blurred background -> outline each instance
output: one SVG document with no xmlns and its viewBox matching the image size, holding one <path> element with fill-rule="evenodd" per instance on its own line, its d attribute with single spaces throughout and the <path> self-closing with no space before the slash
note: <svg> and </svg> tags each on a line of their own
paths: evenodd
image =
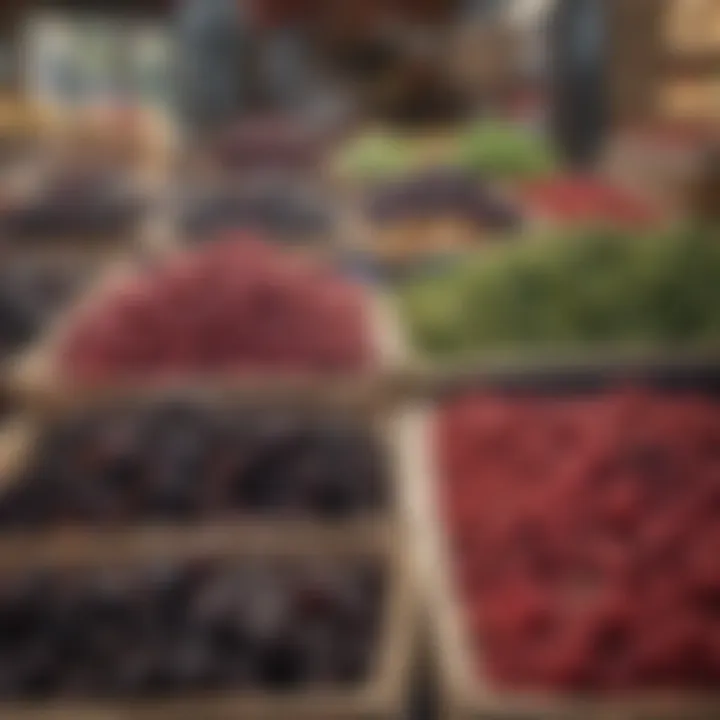
<svg viewBox="0 0 720 720">
<path fill-rule="evenodd" d="M 0 718 L 27 718 L 365 718 L 720 718 L 720 52 L 720 2 L 713 0 L 20 0 L 0 4 Z"/>
</svg>

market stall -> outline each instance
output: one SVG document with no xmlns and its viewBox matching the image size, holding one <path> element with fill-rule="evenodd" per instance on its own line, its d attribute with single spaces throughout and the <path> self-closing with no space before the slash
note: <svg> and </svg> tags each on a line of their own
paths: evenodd
<svg viewBox="0 0 720 720">
<path fill-rule="evenodd" d="M 97 19 L 76 11 L 26 23 L 23 49 L 38 60 L 0 125 L 0 138 L 17 150 L 0 179 L 0 718 L 132 719 L 406 719 L 418 682 L 439 707 L 413 707 L 418 717 L 711 720 L 720 714 L 720 567 L 717 562 L 720 489 L 720 236 L 706 209 L 716 204 L 712 180 L 695 186 L 694 166 L 713 145 L 713 129 L 678 127 L 674 118 L 702 112 L 690 90 L 670 91 L 677 79 L 714 66 L 713 3 L 623 2 L 586 6 L 581 22 L 567 14 L 548 36 L 539 35 L 552 7 L 477 2 L 460 10 L 451 3 L 324 3 L 217 3 L 224 33 L 190 2 L 178 22 L 207 57 L 227 59 L 222 76 L 205 70 L 195 76 L 199 114 L 171 101 L 169 76 L 199 48 L 175 44 L 167 24 L 131 13 Z M 574 27 L 589 20 L 594 45 L 581 74 L 567 64 L 578 48 Z M 577 130 L 560 121 L 585 97 L 589 126 Z M 576 92 L 578 78 L 606 78 L 609 85 Z M 302 59 L 295 88 L 281 70 Z M 230 63 L 228 38 L 248 40 Z M 673 14 L 692 5 L 692 21 Z M 558 52 L 547 62 L 543 40 Z M 517 52 L 532 37 L 533 53 Z"/>
</svg>

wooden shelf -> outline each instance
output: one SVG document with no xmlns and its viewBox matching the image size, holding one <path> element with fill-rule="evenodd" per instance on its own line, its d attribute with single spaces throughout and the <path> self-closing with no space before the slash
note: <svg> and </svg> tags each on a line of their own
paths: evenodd
<svg viewBox="0 0 720 720">
<path fill-rule="evenodd" d="M 715 0 L 674 0 L 667 3 L 664 21 L 664 44 L 673 51 L 685 55 L 700 55 L 720 49 L 720 4 Z"/>
<path fill-rule="evenodd" d="M 677 51 L 672 51 L 665 54 L 661 59 L 661 69 L 664 74 L 683 75 L 690 75 L 694 78 L 700 75 L 708 75 L 717 74 L 720 78 L 720 47 L 717 50 L 700 53 L 684 53 Z"/>
</svg>

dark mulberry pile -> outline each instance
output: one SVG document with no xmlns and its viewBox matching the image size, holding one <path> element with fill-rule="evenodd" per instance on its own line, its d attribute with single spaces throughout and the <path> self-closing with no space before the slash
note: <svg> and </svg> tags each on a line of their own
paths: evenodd
<svg viewBox="0 0 720 720">
<path fill-rule="evenodd" d="M 4 578 L 0 588 L 0 698 L 10 700 L 109 698 L 162 698 L 182 694 L 260 690 L 276 693 L 320 684 L 339 685 L 361 682 L 369 673 L 379 627 L 384 582 L 380 568 L 365 561 L 302 561 L 294 563 L 275 561 L 240 561 L 231 565 L 203 562 L 184 565 L 164 563 L 142 569 L 36 573 Z"/>
<path fill-rule="evenodd" d="M 371 431 L 360 422 L 340 415 L 310 417 L 278 410 L 209 409 L 178 402 L 163 404 L 153 408 L 84 414 L 46 431 L 28 468 L 0 494 L 0 530 L 76 525 L 120 524 L 147 521 L 186 521 L 251 515 L 273 517 L 340 519 L 383 510 L 386 490 L 382 452 Z"/>
<path fill-rule="evenodd" d="M 720 403 L 697 395 L 620 391 L 579 398 L 476 396 L 451 401 L 440 413 L 438 431 L 445 512 L 454 550 L 458 582 L 465 601 L 467 627 L 476 652 L 496 683 L 509 687 L 613 691 L 660 688 L 718 688 L 720 677 Z"/>
</svg>

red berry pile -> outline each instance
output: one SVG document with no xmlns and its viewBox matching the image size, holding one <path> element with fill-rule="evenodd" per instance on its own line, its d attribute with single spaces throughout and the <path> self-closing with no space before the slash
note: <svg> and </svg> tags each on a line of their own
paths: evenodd
<svg viewBox="0 0 720 720">
<path fill-rule="evenodd" d="M 579 397 L 476 395 L 454 400 L 441 410 L 437 427 L 444 506 L 467 623 L 477 661 L 501 687 L 617 692 L 661 688 L 718 688 L 720 676 L 720 403 L 698 395 L 619 390 L 602 395 Z"/>
<path fill-rule="evenodd" d="M 522 197 L 532 211 L 546 219 L 572 223 L 590 223 L 599 222 L 608 223 L 625 228 L 640 228 L 653 226 L 658 220 L 657 213 L 643 201 L 621 189 L 597 179 L 586 177 L 558 177 L 531 183 L 523 188 Z"/>
<path fill-rule="evenodd" d="M 336 372 L 360 369 L 368 363 L 370 352 L 361 289 L 335 276 L 330 268 L 252 239 L 231 239 L 178 255 L 155 267 L 140 271 L 123 284 L 108 291 L 85 313 L 79 315 L 60 348 L 61 370 L 75 377 L 92 381 L 115 377 L 134 377 L 169 373 L 294 370 Z"/>
</svg>

